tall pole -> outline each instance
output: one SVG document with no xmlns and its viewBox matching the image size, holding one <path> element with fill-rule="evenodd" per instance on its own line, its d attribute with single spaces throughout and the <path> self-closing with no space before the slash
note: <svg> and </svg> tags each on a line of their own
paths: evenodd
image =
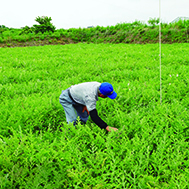
<svg viewBox="0 0 189 189">
<path fill-rule="evenodd" d="M 161 0 L 159 0 L 159 53 L 160 67 L 160 104 L 162 104 L 162 90 L 161 75 Z"/>
</svg>

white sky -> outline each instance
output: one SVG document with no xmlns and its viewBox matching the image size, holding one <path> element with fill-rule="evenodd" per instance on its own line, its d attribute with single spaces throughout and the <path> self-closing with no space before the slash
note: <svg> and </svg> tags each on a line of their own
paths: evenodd
<svg viewBox="0 0 189 189">
<path fill-rule="evenodd" d="M 47 16 L 52 18 L 52 22 L 56 29 L 62 28 L 66 29 L 71 28 L 82 28 L 90 26 L 108 26 L 115 25 L 118 23 L 128 22 L 132 22 L 136 20 L 146 22 L 151 18 L 159 18 L 159 1 L 161 1 L 161 18 L 162 22 L 168 23 L 172 21 L 176 18 L 181 16 L 185 17 L 189 17 L 189 0 L 33 0 L 29 1 L 25 0 L 0 0 L 0 25 L 4 25 L 8 27 L 16 28 L 20 28 L 26 26 L 26 25 L 30 27 L 36 23 L 35 18 L 39 16 Z"/>
</svg>

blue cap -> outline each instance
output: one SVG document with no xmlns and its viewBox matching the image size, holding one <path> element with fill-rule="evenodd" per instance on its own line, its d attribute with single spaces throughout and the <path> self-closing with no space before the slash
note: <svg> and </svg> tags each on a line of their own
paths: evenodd
<svg viewBox="0 0 189 189">
<path fill-rule="evenodd" d="M 111 99 L 115 99 L 117 97 L 117 93 L 113 90 L 113 86 L 109 83 L 105 82 L 101 84 L 99 89 L 101 94 L 102 94 L 109 97 Z"/>
</svg>

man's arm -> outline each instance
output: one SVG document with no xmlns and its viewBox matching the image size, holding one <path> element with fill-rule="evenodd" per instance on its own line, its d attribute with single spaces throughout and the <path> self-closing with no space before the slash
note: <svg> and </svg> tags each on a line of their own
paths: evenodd
<svg viewBox="0 0 189 189">
<path fill-rule="evenodd" d="M 96 109 L 94 109 L 88 113 L 90 114 L 90 115 L 93 122 L 98 125 L 101 129 L 105 129 L 109 132 L 111 132 L 110 128 L 111 130 L 112 128 L 115 132 L 116 131 L 119 129 L 112 127 L 110 127 L 106 124 L 108 123 L 106 123 L 99 117 Z"/>
<path fill-rule="evenodd" d="M 107 125 L 108 127 L 107 123 L 106 123 L 99 117 L 96 109 L 94 109 L 89 112 L 89 113 L 92 120 L 92 121 L 102 129 L 106 129 Z"/>
</svg>

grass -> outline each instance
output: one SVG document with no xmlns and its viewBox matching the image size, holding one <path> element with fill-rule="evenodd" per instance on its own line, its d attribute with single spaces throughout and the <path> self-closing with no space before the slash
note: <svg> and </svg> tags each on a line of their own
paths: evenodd
<svg viewBox="0 0 189 189">
<path fill-rule="evenodd" d="M 188 188 L 188 135 L 189 116 L 188 77 L 189 44 L 162 44 L 162 104 L 160 104 L 159 51 L 158 44 L 135 45 L 127 44 L 82 44 L 77 44 L 37 47 L 11 48 L 0 48 L 0 55 L 0 140 L 0 188 Z M 107 134 L 104 130 L 100 130 L 90 119 L 85 127 L 80 125 L 76 129 L 67 125 L 64 112 L 58 100 L 62 90 L 74 84 L 86 81 L 111 82 L 118 95 L 117 100 L 105 99 L 99 99 L 97 109 L 101 118 L 111 126 L 119 128 L 119 132 L 112 132 Z"/>
</svg>

